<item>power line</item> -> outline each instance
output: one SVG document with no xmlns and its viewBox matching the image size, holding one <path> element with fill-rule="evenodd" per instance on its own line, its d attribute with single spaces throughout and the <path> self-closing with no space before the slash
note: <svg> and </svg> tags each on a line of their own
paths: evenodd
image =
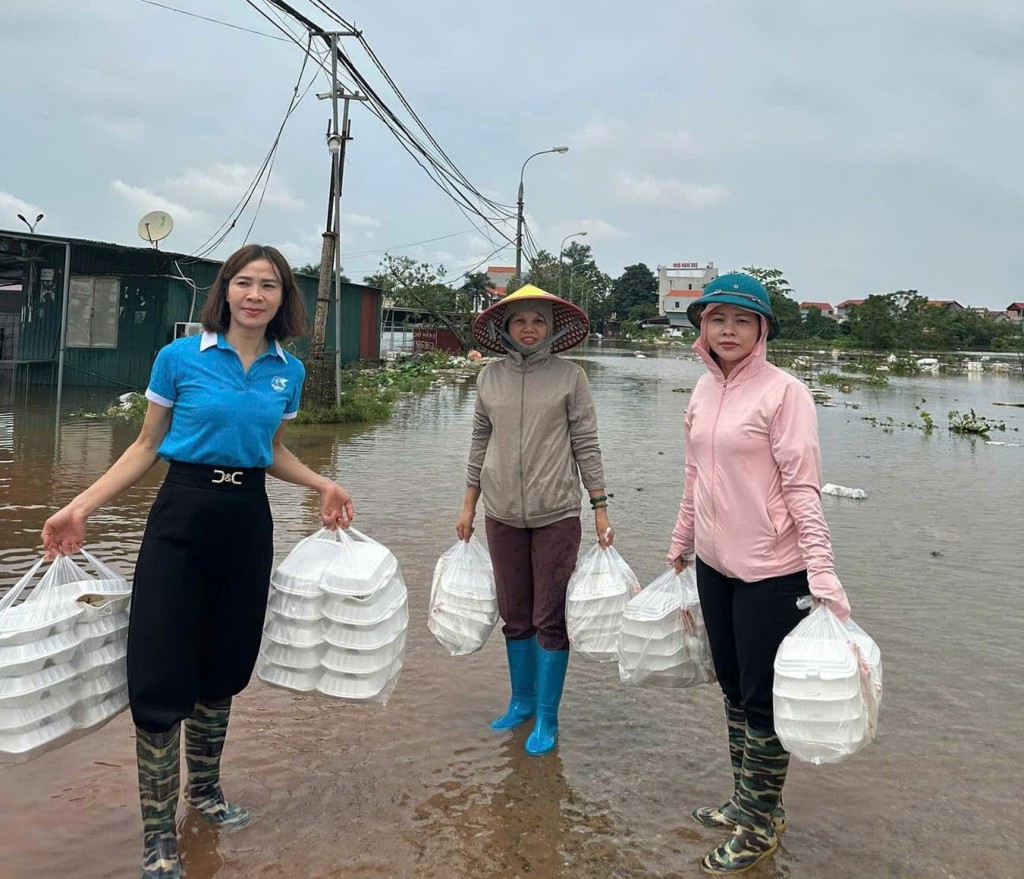
<svg viewBox="0 0 1024 879">
<path fill-rule="evenodd" d="M 284 38 L 238 25 L 205 16 L 184 10 L 153 0 L 138 0 L 143 3 L 211 23 L 280 41 L 286 41 Z"/>
<path fill-rule="evenodd" d="M 443 161 L 429 151 L 387 105 L 369 82 L 365 79 L 345 53 L 340 48 L 337 52 L 338 60 L 368 99 L 368 107 L 385 125 L 392 134 L 428 175 L 435 184 L 458 205 L 463 206 L 487 224 L 502 238 L 508 241 L 513 240 L 493 222 L 512 217 L 511 209 L 491 200 L 474 187 L 437 144 L 400 93 L 400 99 L 443 157 Z M 326 41 L 328 37 L 323 29 L 282 0 L 267 0 L 300 22 L 313 34 Z M 473 201 L 480 202 L 500 215 L 496 217 L 488 216 Z M 385 77 L 398 92 L 393 80 L 379 61 L 374 61 Z M 365 48 L 369 48 L 359 32 L 352 28 L 354 34 Z M 246 0 L 252 8 L 257 8 L 251 0 Z M 425 166 L 416 153 L 431 167 Z M 333 14 L 335 20 L 345 21 Z"/>
<path fill-rule="evenodd" d="M 275 137 L 257 173 L 225 220 L 221 224 L 190 256 L 197 259 L 205 257 L 218 247 L 233 230 L 253 197 L 262 179 L 266 174 L 263 190 L 265 194 L 277 149 L 286 124 L 298 105 L 308 92 L 312 84 L 312 79 L 300 97 L 298 93 L 308 58 L 308 54 L 304 56 L 302 66 L 290 99 L 288 108 L 282 120 Z M 255 222 L 255 215 L 246 235 L 247 240 Z M 258 204 L 262 204 L 263 194 Z"/>
<path fill-rule="evenodd" d="M 406 248 L 448 239 L 471 233 L 478 230 L 474 228 L 429 239 L 372 250 L 342 254 L 342 258 L 348 258 L 387 252 L 394 250 Z"/>
</svg>

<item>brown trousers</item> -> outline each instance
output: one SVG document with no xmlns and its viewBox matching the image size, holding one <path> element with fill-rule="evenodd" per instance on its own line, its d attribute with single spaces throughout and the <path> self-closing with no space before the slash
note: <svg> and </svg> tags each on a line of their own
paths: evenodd
<svg viewBox="0 0 1024 879">
<path fill-rule="evenodd" d="M 502 631 L 507 640 L 527 639 L 536 634 L 540 646 L 549 651 L 569 649 L 565 618 L 566 591 L 569 579 L 575 567 L 581 539 L 581 522 L 579 517 L 564 519 L 540 528 L 529 529 L 514 527 L 489 518 L 485 519 L 486 534 L 494 571 L 499 611 L 504 623 Z"/>
</svg>

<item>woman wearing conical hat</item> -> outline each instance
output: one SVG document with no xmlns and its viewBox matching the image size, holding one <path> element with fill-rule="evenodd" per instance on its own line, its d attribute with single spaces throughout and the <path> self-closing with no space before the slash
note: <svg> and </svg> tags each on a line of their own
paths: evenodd
<svg viewBox="0 0 1024 879">
<path fill-rule="evenodd" d="M 494 571 L 513 693 L 507 711 L 491 723 L 492 729 L 509 730 L 535 717 L 534 727 L 526 743 L 527 753 L 537 756 L 553 750 L 558 736 L 558 710 L 570 653 L 565 621 L 566 588 L 576 563 L 581 537 L 581 482 L 589 494 L 598 541 L 604 547 L 612 544 L 595 409 L 583 368 L 556 355 L 583 342 L 589 330 L 588 318 L 579 307 L 529 284 L 482 312 L 473 323 L 473 336 L 482 347 L 506 355 L 479 373 L 465 500 L 455 527 L 460 540 L 470 540 L 478 501 L 483 500 L 486 533 Z"/>
</svg>

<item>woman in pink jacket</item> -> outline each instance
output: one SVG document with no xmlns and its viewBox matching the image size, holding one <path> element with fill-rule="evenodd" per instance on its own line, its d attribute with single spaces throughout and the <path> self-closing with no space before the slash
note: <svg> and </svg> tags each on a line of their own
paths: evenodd
<svg viewBox="0 0 1024 879">
<path fill-rule="evenodd" d="M 754 277 L 734 272 L 715 279 L 688 309 L 688 317 L 701 333 L 694 347 L 709 369 L 695 387 L 685 418 L 685 490 L 667 559 L 680 572 L 695 558 L 697 583 L 717 676 L 724 694 L 734 786 L 732 797 L 722 806 L 696 808 L 691 814 L 700 825 L 732 829 L 729 839 L 703 857 L 704 871 L 724 875 L 745 871 L 775 850 L 786 820 L 781 795 L 790 757 L 775 734 L 772 701 L 773 661 L 781 641 L 807 612 L 796 601 L 809 594 L 829 605 L 843 620 L 850 614 L 846 595 L 834 571 L 830 534 L 822 512 L 819 440 L 813 398 L 802 382 L 766 361 L 766 345 L 780 331 L 767 291 Z"/>
</svg>

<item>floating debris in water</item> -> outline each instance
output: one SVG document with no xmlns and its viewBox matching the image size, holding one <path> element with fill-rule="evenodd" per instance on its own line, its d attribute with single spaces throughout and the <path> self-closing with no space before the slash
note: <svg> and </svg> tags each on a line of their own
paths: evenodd
<svg viewBox="0 0 1024 879">
<path fill-rule="evenodd" d="M 855 499 L 866 499 L 867 495 L 865 490 L 858 488 L 851 488 L 830 483 L 826 483 L 821 489 L 822 494 L 826 494 L 834 496 Z"/>
</svg>

